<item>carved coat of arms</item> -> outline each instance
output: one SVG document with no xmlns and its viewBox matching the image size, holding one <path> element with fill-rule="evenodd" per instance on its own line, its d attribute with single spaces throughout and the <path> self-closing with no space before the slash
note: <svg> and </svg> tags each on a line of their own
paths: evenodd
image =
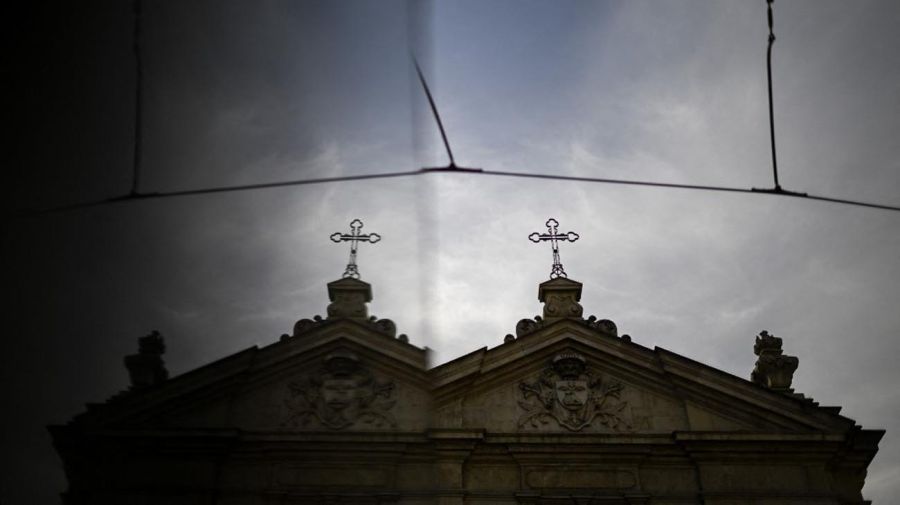
<svg viewBox="0 0 900 505">
<path fill-rule="evenodd" d="M 393 382 L 378 383 L 370 371 L 361 366 L 357 357 L 348 351 L 339 351 L 326 357 L 324 365 L 318 371 L 288 385 L 289 395 L 284 402 L 289 414 L 284 426 L 304 427 L 316 421 L 327 428 L 336 429 L 344 429 L 358 422 L 378 427 L 386 425 L 396 426 L 395 420 L 389 411 L 395 403 Z"/>
<path fill-rule="evenodd" d="M 622 417 L 627 403 L 619 400 L 623 386 L 618 382 L 606 382 L 594 377 L 586 368 L 586 361 L 582 356 L 575 353 L 568 352 L 557 355 L 535 383 L 521 382 L 519 386 L 522 396 L 518 404 L 526 411 L 519 419 L 519 427 L 528 425 L 535 427 L 548 424 L 552 419 L 568 430 L 579 431 L 595 422 L 615 430 L 629 430 L 631 425 Z"/>
</svg>

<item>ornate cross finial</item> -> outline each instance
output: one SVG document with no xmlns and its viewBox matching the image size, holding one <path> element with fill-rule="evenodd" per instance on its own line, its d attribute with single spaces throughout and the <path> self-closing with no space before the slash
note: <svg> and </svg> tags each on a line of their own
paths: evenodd
<svg viewBox="0 0 900 505">
<path fill-rule="evenodd" d="M 381 236 L 376 233 L 362 234 L 360 232 L 363 226 L 362 220 L 354 219 L 350 224 L 351 230 L 350 234 L 344 234 L 337 232 L 331 235 L 330 239 L 337 243 L 348 241 L 351 243 L 351 250 L 348 264 L 342 276 L 344 278 L 352 278 L 357 279 L 360 277 L 356 263 L 357 245 L 360 242 L 376 243 L 381 240 Z"/>
<path fill-rule="evenodd" d="M 548 229 L 548 233 L 532 233 L 527 237 L 532 241 L 536 243 L 543 241 L 550 241 L 553 253 L 553 265 L 549 278 L 554 279 L 559 277 L 568 278 L 559 259 L 558 241 L 568 241 L 573 242 L 579 239 L 579 235 L 571 231 L 567 233 L 561 234 L 556 231 L 559 224 L 554 218 L 550 218 L 546 223 Z"/>
</svg>

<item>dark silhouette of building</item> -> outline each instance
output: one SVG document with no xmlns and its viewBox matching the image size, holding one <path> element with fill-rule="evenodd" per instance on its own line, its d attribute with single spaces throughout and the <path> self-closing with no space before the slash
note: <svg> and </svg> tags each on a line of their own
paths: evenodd
<svg viewBox="0 0 900 505">
<path fill-rule="evenodd" d="M 125 358 L 133 387 L 75 417 L 66 425 L 49 427 L 70 483 L 62 498 L 65 504 L 355 504 L 359 503 L 450 504 L 702 504 L 706 505 L 861 504 L 866 470 L 885 431 L 863 429 L 833 407 L 824 407 L 789 388 L 799 360 L 783 354 L 781 339 L 764 332 L 755 340 L 757 363 L 750 382 L 661 348 L 649 349 L 620 334 L 612 320 L 582 317 L 581 284 L 562 277 L 540 284 L 543 316 L 519 321 L 515 333 L 491 348 L 482 348 L 430 369 L 426 350 L 411 344 L 390 320 L 368 317 L 371 285 L 349 277 L 328 284 L 327 318 L 300 319 L 290 334 L 263 348 L 254 347 L 170 379 L 160 358 L 165 348 L 158 333 L 140 339 L 140 353 Z"/>
</svg>

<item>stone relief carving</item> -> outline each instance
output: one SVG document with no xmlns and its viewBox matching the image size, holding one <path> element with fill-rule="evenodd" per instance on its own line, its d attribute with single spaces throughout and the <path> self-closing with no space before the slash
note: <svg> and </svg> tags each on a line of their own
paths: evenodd
<svg viewBox="0 0 900 505">
<path fill-rule="evenodd" d="M 583 308 L 577 301 L 577 296 L 573 293 L 555 293 L 553 294 L 548 294 L 545 299 L 544 313 L 545 317 L 581 317 L 583 313 Z"/>
<path fill-rule="evenodd" d="M 526 411 L 518 420 L 519 427 L 531 426 L 536 428 L 554 421 L 570 431 L 579 431 L 595 422 L 617 431 L 630 430 L 632 426 L 624 419 L 624 411 L 628 403 L 619 399 L 624 386 L 618 382 L 605 382 L 600 377 L 595 377 L 587 370 L 585 358 L 576 353 L 566 352 L 556 356 L 535 383 L 522 382 L 518 385 L 523 397 L 518 404 Z"/>
<path fill-rule="evenodd" d="M 357 291 L 341 290 L 336 290 L 333 296 L 333 301 L 328 305 L 327 310 L 328 317 L 366 317 L 367 312 L 367 308 L 366 304 L 367 300 L 366 293 Z"/>
<path fill-rule="evenodd" d="M 393 382 L 378 382 L 370 371 L 364 368 L 353 353 L 342 350 L 327 356 L 324 365 L 318 371 L 303 378 L 288 384 L 289 394 L 284 403 L 290 415 L 282 425 L 293 427 L 304 427 L 316 422 L 325 427 L 338 430 L 346 428 L 357 423 L 362 423 L 377 427 L 396 425 L 396 421 L 390 412 L 396 401 L 393 397 L 395 386 Z"/>
</svg>

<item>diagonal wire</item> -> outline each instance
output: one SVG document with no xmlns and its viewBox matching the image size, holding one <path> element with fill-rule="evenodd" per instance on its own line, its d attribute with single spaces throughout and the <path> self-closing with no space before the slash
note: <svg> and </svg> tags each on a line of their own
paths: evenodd
<svg viewBox="0 0 900 505">
<path fill-rule="evenodd" d="M 432 95 L 416 58 L 413 55 L 412 59 L 420 82 L 427 97 L 429 104 L 438 127 L 446 150 L 451 163 L 445 169 L 457 169 L 452 151 L 439 113 Z"/>
<path fill-rule="evenodd" d="M 311 179 L 283 181 L 267 183 L 212 187 L 195 189 L 145 193 L 132 193 L 104 199 L 70 204 L 39 210 L 22 211 L 18 213 L 18 217 L 29 217 L 71 210 L 87 208 L 122 202 L 209 194 L 256 190 L 315 184 L 399 177 L 418 175 L 421 171 L 409 171 L 405 172 L 398 172 L 356 175 Z"/>
<path fill-rule="evenodd" d="M 140 173 L 142 152 L 142 91 L 143 71 L 140 42 L 141 31 L 142 4 L 141 0 L 133 0 L 134 19 L 133 36 L 133 51 L 135 59 L 135 78 L 136 82 L 135 99 L 134 151 L 133 154 L 133 178 L 132 182 L 131 195 L 137 196 L 139 192 Z"/>
<path fill-rule="evenodd" d="M 794 197 L 887 210 L 900 211 L 900 206 L 895 206 L 822 196 L 812 195 L 790 191 L 753 188 L 745 188 L 718 186 L 700 185 L 617 179 L 600 178 L 514 172 L 484 170 L 476 173 L 488 175 L 570 181 L 613 184 L 654 187 L 680 189 L 759 194 L 767 194 L 790 197 Z"/>
<path fill-rule="evenodd" d="M 768 40 L 767 59 L 768 97 L 770 128 L 770 133 L 772 156 L 772 163 L 774 179 L 774 191 L 780 191 L 782 189 L 779 183 L 778 176 L 775 137 L 772 74 L 772 47 L 776 39 L 773 29 L 773 13 L 772 8 L 773 0 L 767 0 L 767 13 L 769 32 Z"/>
</svg>

